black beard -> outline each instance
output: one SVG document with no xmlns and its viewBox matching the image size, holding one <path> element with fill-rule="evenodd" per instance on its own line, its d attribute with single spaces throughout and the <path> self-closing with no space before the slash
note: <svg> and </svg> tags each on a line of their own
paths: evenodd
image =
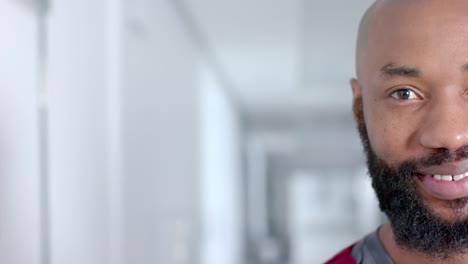
<svg viewBox="0 0 468 264">
<path fill-rule="evenodd" d="M 372 149 L 368 135 L 362 107 L 362 99 L 358 99 L 353 106 L 358 129 L 367 159 L 368 170 L 372 181 L 372 186 L 376 193 L 380 208 L 388 216 L 397 243 L 403 250 L 415 251 L 436 259 L 445 259 L 455 255 L 468 253 L 468 216 L 463 214 L 461 210 L 468 202 L 468 198 L 463 198 L 446 202 L 447 206 L 454 210 L 453 218 L 458 220 L 446 221 L 435 215 L 431 209 L 418 193 L 416 188 L 417 172 L 421 168 L 438 165 L 448 162 L 464 159 L 468 157 L 468 146 L 453 153 L 444 150 L 436 151 L 429 156 L 416 160 L 404 161 L 394 168 L 391 167 L 378 157 Z"/>
</svg>

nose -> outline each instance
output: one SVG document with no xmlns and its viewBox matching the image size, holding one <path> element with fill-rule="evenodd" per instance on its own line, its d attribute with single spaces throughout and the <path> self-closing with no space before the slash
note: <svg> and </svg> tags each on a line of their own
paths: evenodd
<svg viewBox="0 0 468 264">
<path fill-rule="evenodd" d="M 442 103 L 442 102 L 430 109 L 426 115 L 424 124 L 421 128 L 419 140 L 421 145 L 426 148 L 437 149 L 444 149 L 452 151 L 455 151 L 464 146 L 468 146 L 468 102 L 464 101 L 460 102 L 461 101 L 454 102 L 454 101 Z"/>
</svg>

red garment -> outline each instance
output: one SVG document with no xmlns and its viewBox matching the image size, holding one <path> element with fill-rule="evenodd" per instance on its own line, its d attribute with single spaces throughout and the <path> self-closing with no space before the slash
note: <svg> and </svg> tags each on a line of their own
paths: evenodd
<svg viewBox="0 0 468 264">
<path fill-rule="evenodd" d="M 354 244 L 350 246 L 343 250 L 325 263 L 326 264 L 357 264 L 351 253 Z"/>
</svg>

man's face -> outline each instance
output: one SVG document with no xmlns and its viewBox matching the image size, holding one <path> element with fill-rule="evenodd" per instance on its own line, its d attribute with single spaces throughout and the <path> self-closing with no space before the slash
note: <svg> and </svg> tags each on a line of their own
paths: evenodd
<svg viewBox="0 0 468 264">
<path fill-rule="evenodd" d="M 358 81 L 352 81 L 353 88 L 355 113 L 368 157 L 369 170 L 382 208 L 389 216 L 397 241 L 405 246 L 429 253 L 437 253 L 436 247 L 449 247 L 438 252 L 454 253 L 468 246 L 468 177 L 464 178 L 468 173 L 468 1 L 433 1 L 388 1 L 375 11 L 358 55 Z M 419 245 L 415 240 L 427 240 L 425 245 Z M 435 246 L 429 245 L 432 238 Z"/>
</svg>

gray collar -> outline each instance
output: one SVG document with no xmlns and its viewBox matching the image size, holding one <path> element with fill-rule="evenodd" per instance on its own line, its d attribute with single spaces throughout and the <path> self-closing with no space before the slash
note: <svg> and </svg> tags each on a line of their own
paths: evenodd
<svg viewBox="0 0 468 264">
<path fill-rule="evenodd" d="M 384 248 L 378 237 L 378 231 L 380 228 L 368 235 L 358 242 L 353 248 L 351 254 L 358 264 L 393 264 L 392 260 Z"/>
</svg>

